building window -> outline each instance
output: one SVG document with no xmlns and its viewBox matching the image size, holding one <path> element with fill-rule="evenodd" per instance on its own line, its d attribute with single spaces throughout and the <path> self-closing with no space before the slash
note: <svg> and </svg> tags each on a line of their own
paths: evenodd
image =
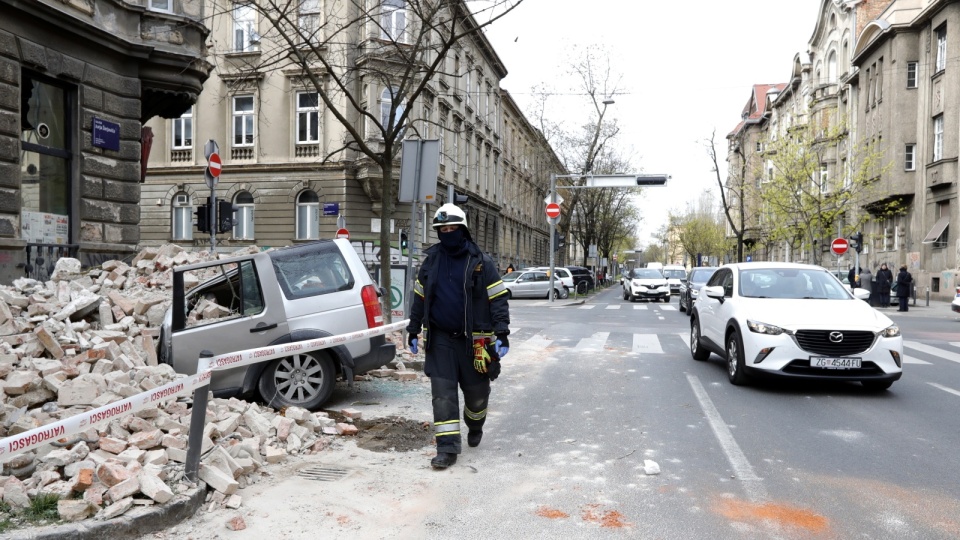
<svg viewBox="0 0 960 540">
<path fill-rule="evenodd" d="M 193 210 L 192 201 L 190 195 L 184 192 L 180 192 L 173 196 L 172 205 L 172 240 L 192 240 L 193 220 Z"/>
<path fill-rule="evenodd" d="M 918 84 L 918 62 L 915 61 L 911 62 L 907 62 L 907 80 L 906 84 L 907 88 L 917 88 Z"/>
<path fill-rule="evenodd" d="M 171 12 L 172 10 L 172 0 L 149 0 L 148 5 L 148 9 L 156 11 Z"/>
<path fill-rule="evenodd" d="M 827 82 L 830 84 L 835 84 L 837 81 L 837 56 L 835 51 L 831 51 L 828 57 L 827 68 Z"/>
<path fill-rule="evenodd" d="M 69 218 L 72 212 L 71 194 L 73 133 L 74 129 L 69 111 L 76 110 L 76 92 L 53 81 L 23 70 L 20 76 L 20 114 L 19 125 L 21 130 L 20 155 L 20 238 L 28 242 L 70 244 Z M 54 223 L 49 223 L 42 214 L 54 214 Z"/>
<path fill-rule="evenodd" d="M 233 238 L 240 240 L 254 240 L 254 200 L 251 194 L 245 190 L 236 194 L 234 198 L 234 204 L 237 208 L 234 216 L 236 220 L 233 230 Z"/>
<path fill-rule="evenodd" d="M 301 144 L 308 143 L 315 143 L 319 141 L 319 96 L 318 92 L 301 92 L 297 94 L 297 143 Z"/>
<path fill-rule="evenodd" d="M 936 58 L 936 72 L 944 71 L 946 66 L 947 30 L 945 25 L 937 29 L 936 34 L 937 43 Z"/>
<path fill-rule="evenodd" d="M 260 37 L 256 30 L 256 13 L 254 7 L 247 4 L 239 3 L 235 5 L 233 12 L 234 24 L 234 52 L 249 52 L 258 50 Z"/>
<path fill-rule="evenodd" d="M 946 216 L 949 216 L 950 211 L 949 204 L 949 200 L 945 201 L 940 201 L 936 203 L 935 216 L 937 221 Z M 947 248 L 949 241 L 949 225 L 947 225 L 942 232 L 933 243 L 933 248 Z"/>
<path fill-rule="evenodd" d="M 941 160 L 943 156 L 944 119 L 942 114 L 934 118 L 934 130 L 933 153 L 932 160 L 935 162 Z"/>
<path fill-rule="evenodd" d="M 192 120 L 193 114 L 193 108 L 192 106 L 180 117 L 172 120 L 173 125 L 172 134 L 173 138 L 172 143 L 172 148 L 177 149 L 188 149 L 193 147 L 193 124 Z"/>
<path fill-rule="evenodd" d="M 317 44 L 320 42 L 320 23 L 321 11 L 320 0 L 300 0 L 297 21 L 301 42 Z"/>
<path fill-rule="evenodd" d="M 319 224 L 320 208 L 319 199 L 316 193 L 311 190 L 304 190 L 298 196 L 296 202 L 296 240 L 310 240 L 319 239 Z"/>
<path fill-rule="evenodd" d="M 916 146 L 915 144 L 905 144 L 905 151 L 904 170 L 909 171 L 914 171 L 916 168 L 916 162 L 915 158 Z"/>
<path fill-rule="evenodd" d="M 404 107 L 402 103 L 398 103 L 395 110 L 392 110 L 394 106 L 393 102 L 399 89 L 395 88 L 388 88 L 383 90 L 381 97 L 381 124 L 385 132 L 390 132 L 397 124 L 404 111 Z"/>
<path fill-rule="evenodd" d="M 401 42 L 405 42 L 406 34 L 406 23 L 407 19 L 406 4 L 405 0 L 383 0 L 381 6 L 382 11 L 381 16 L 382 38 Z"/>
<path fill-rule="evenodd" d="M 826 163 L 821 163 L 820 167 L 819 178 L 819 187 L 820 193 L 827 193 L 829 190 L 829 184 L 828 167 Z"/>
<path fill-rule="evenodd" d="M 235 96 L 233 99 L 233 146 L 252 146 L 254 139 L 254 96 Z"/>
</svg>

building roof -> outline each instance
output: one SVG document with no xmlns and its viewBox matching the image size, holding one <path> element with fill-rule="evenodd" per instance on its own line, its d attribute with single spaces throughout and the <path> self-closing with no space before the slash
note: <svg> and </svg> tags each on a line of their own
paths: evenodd
<svg viewBox="0 0 960 540">
<path fill-rule="evenodd" d="M 742 121 L 726 136 L 729 138 L 736 136 L 747 124 L 753 124 L 757 123 L 766 115 L 767 97 L 770 92 L 779 93 L 785 89 L 788 83 L 777 83 L 775 84 L 756 84 L 754 85 L 749 99 L 742 111 L 741 117 Z"/>
</svg>

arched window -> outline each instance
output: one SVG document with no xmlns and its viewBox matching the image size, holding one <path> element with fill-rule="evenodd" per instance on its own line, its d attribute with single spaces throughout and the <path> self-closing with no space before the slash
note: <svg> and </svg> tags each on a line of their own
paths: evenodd
<svg viewBox="0 0 960 540">
<path fill-rule="evenodd" d="M 311 190 L 304 190 L 297 196 L 296 205 L 296 240 L 308 240 L 319 239 L 319 220 L 320 210 L 319 199 L 316 193 Z"/>
<path fill-rule="evenodd" d="M 192 235 L 193 225 L 192 221 L 193 211 L 191 196 L 185 192 L 179 192 L 173 196 L 171 207 L 172 209 L 172 240 L 192 240 Z"/>
<path fill-rule="evenodd" d="M 837 74 L 837 55 L 835 51 L 831 51 L 828 56 L 827 67 L 827 75 L 828 79 L 827 82 L 834 85 L 837 81 L 838 72 Z"/>
<path fill-rule="evenodd" d="M 234 216 L 236 220 L 233 230 L 233 238 L 241 240 L 252 240 L 255 238 L 254 233 L 254 198 L 248 191 L 241 191 L 236 194 L 233 201 L 237 208 Z"/>
</svg>

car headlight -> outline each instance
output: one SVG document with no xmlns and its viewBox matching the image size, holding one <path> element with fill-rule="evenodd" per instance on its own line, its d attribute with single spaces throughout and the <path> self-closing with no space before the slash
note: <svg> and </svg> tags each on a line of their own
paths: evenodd
<svg viewBox="0 0 960 540">
<path fill-rule="evenodd" d="M 881 336 L 889 338 L 896 337 L 900 336 L 900 328 L 894 324 L 881 331 Z"/>
<path fill-rule="evenodd" d="M 696 298 L 698 295 L 699 291 L 695 289 L 690 289 L 690 296 Z"/>
<path fill-rule="evenodd" d="M 757 321 L 747 320 L 747 325 L 750 330 L 755 333 L 771 335 L 779 335 L 783 333 L 789 334 L 790 332 L 780 327 Z"/>
</svg>

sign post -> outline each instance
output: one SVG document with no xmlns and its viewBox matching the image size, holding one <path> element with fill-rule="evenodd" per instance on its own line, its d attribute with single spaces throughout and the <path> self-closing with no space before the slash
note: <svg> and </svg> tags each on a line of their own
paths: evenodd
<svg viewBox="0 0 960 540">
<path fill-rule="evenodd" d="M 839 237 L 831 241 L 831 250 L 837 257 L 838 274 L 843 273 L 840 263 L 840 256 L 844 254 L 849 248 L 849 242 L 845 238 Z M 850 283 L 851 291 L 853 288 L 854 283 Z M 841 277 L 838 275 L 838 279 Z"/>
<path fill-rule="evenodd" d="M 204 172 L 206 185 L 210 188 L 209 207 L 209 212 L 211 243 L 211 251 L 216 254 L 216 234 L 218 226 L 217 213 L 216 185 L 218 184 L 222 167 L 222 163 L 219 154 L 219 144 L 214 140 L 210 138 L 204 146 L 204 155 L 209 163 Z"/>
</svg>

